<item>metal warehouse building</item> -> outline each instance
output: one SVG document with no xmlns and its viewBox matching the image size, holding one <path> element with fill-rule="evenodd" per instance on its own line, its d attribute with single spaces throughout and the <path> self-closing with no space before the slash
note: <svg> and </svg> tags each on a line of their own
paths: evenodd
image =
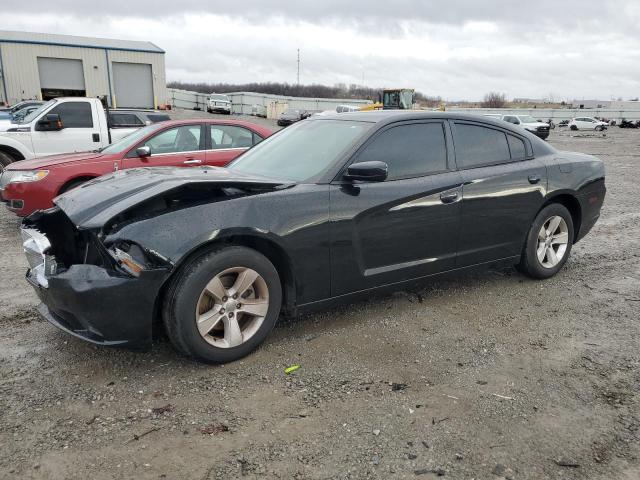
<svg viewBox="0 0 640 480">
<path fill-rule="evenodd" d="M 46 100 L 61 96 L 107 96 L 112 107 L 129 107 L 152 108 L 166 102 L 165 52 L 151 42 L 106 39 L 61 35 L 6 31 L 0 31 L 0 102 L 12 104 L 24 99 L 37 99 Z"/>
</svg>

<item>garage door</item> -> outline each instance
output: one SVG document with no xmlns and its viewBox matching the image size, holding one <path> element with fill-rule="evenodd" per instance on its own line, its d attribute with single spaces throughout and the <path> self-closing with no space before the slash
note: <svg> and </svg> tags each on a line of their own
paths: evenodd
<svg viewBox="0 0 640 480">
<path fill-rule="evenodd" d="M 80 91 L 85 91 L 85 84 L 82 60 L 40 57 L 37 58 L 41 89 L 50 89 Z"/>
<path fill-rule="evenodd" d="M 115 98 L 117 107 L 154 108 L 152 69 L 150 64 L 113 62 L 112 67 L 115 91 Z"/>
</svg>

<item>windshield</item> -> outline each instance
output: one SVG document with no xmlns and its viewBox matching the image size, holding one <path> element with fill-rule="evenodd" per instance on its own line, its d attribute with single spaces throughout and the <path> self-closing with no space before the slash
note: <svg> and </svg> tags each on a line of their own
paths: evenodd
<svg viewBox="0 0 640 480">
<path fill-rule="evenodd" d="M 151 133 L 161 128 L 162 124 L 153 124 L 139 129 L 126 136 L 123 138 L 100 150 L 101 153 L 110 154 L 120 153 L 133 147 L 144 138 Z"/>
<path fill-rule="evenodd" d="M 268 138 L 249 150 L 230 165 L 229 168 L 239 172 L 274 178 L 281 178 L 299 182 L 310 181 L 331 167 L 349 147 L 371 127 L 371 123 L 363 122 L 332 120 L 317 120 L 297 123 Z"/>
<path fill-rule="evenodd" d="M 36 109 L 19 120 L 17 123 L 22 124 L 29 123 L 35 119 L 40 113 L 51 106 L 56 103 L 56 100 L 51 100 L 48 102 L 43 104 Z"/>
<path fill-rule="evenodd" d="M 529 115 L 519 115 L 518 117 L 522 123 L 538 123 L 538 120 Z"/>
<path fill-rule="evenodd" d="M 225 95 L 212 95 L 211 94 L 210 99 L 214 100 L 225 101 L 229 101 L 229 98 Z"/>
</svg>

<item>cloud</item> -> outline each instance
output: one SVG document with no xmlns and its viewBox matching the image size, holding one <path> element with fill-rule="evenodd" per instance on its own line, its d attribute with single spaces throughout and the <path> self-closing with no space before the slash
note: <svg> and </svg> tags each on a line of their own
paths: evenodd
<svg viewBox="0 0 640 480">
<path fill-rule="evenodd" d="M 635 47 L 640 39 L 637 27 L 640 16 L 640 2 L 553 1 L 515 2 L 504 0 L 450 0 L 446 2 L 399 0 L 392 2 L 350 1 L 298 2 L 247 0 L 240 2 L 214 2 L 186 0 L 178 3 L 157 0 L 94 2 L 59 0 L 54 5 L 40 0 L 22 1 L 4 0 L 4 24 L 20 30 L 153 41 L 165 50 L 168 80 L 215 82 L 296 81 L 296 49 L 301 48 L 301 82 L 306 83 L 363 83 L 373 86 L 409 86 L 428 94 L 453 99 L 478 99 L 490 89 L 505 92 L 508 96 L 529 97 L 555 96 L 568 98 L 621 96 L 632 97 L 640 95 L 640 52 Z"/>
</svg>

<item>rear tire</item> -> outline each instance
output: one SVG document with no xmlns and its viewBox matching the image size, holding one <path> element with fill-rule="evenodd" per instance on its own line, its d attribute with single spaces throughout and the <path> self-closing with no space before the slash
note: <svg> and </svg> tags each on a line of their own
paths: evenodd
<svg viewBox="0 0 640 480">
<path fill-rule="evenodd" d="M 239 246 L 230 246 L 213 250 L 193 259 L 186 264 L 172 281 L 167 291 L 163 304 L 163 319 L 168 336 L 176 349 L 183 354 L 205 363 L 224 363 L 234 361 L 247 355 L 262 343 L 276 323 L 281 309 L 282 291 L 279 275 L 271 262 L 263 255 L 252 249 Z"/>
<path fill-rule="evenodd" d="M 0 173 L 1 173 L 5 170 L 5 166 L 6 167 L 15 161 L 15 159 L 11 156 L 5 153 L 0 151 Z"/>
<path fill-rule="evenodd" d="M 543 208 L 538 214 L 533 222 L 526 239 L 518 269 L 523 273 L 533 278 L 544 279 L 554 276 L 565 264 L 570 254 L 574 236 L 574 228 L 572 216 L 565 206 L 557 203 L 553 203 Z"/>
<path fill-rule="evenodd" d="M 577 129 L 579 128 L 575 125 L 571 125 L 570 128 L 570 130 L 575 131 L 579 130 Z"/>
</svg>

